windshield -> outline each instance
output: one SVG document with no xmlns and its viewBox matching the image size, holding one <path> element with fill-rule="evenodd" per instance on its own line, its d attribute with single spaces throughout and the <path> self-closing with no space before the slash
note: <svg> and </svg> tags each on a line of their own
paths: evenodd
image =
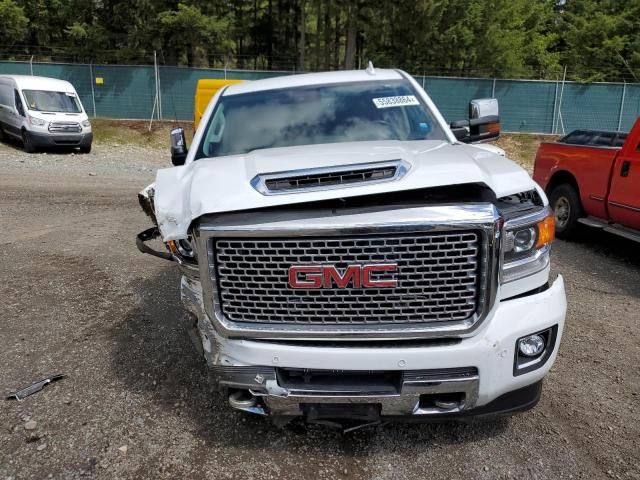
<svg viewBox="0 0 640 480">
<path fill-rule="evenodd" d="M 35 111 L 73 113 L 81 113 L 82 109 L 76 95 L 72 93 L 51 91 L 35 90 L 23 90 L 23 94 L 27 103 L 28 108 Z"/>
<path fill-rule="evenodd" d="M 377 81 L 344 84 L 300 87 L 241 94 L 221 97 L 210 120 L 195 158 L 242 154 L 258 149 L 332 143 L 384 140 L 423 140 L 428 139 L 447 140 L 446 135 L 429 110 L 416 95 L 409 82 L 405 80 Z"/>
</svg>

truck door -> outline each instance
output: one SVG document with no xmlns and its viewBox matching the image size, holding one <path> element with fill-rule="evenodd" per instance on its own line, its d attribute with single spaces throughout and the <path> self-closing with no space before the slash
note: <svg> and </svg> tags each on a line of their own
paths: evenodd
<svg viewBox="0 0 640 480">
<path fill-rule="evenodd" d="M 640 230 L 640 120 L 638 120 L 629 135 L 622 149 L 617 156 L 613 167 L 608 200 L 609 215 L 613 221 L 627 227 Z"/>
<path fill-rule="evenodd" d="M 13 108 L 9 109 L 7 117 L 7 123 L 8 131 L 19 137 L 20 137 L 22 124 L 25 117 L 25 113 L 23 105 L 19 94 L 17 88 L 14 92 L 14 103 Z"/>
</svg>

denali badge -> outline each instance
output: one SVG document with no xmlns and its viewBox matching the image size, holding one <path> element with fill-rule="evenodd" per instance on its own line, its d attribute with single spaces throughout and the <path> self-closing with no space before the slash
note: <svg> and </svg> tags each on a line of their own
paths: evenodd
<svg viewBox="0 0 640 480">
<path fill-rule="evenodd" d="M 379 278 L 381 273 L 391 274 L 397 271 L 397 264 L 383 264 L 351 265 L 343 269 L 343 273 L 334 265 L 302 265 L 290 266 L 288 276 L 290 288 L 303 289 L 340 288 L 393 288 L 397 286 L 397 280 L 393 278 Z"/>
</svg>

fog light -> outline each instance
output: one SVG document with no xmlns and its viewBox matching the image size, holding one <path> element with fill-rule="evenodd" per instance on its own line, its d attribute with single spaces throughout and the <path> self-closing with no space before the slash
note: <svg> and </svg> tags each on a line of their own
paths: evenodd
<svg viewBox="0 0 640 480">
<path fill-rule="evenodd" d="M 556 339 L 558 328 L 556 325 L 543 331 L 539 331 L 517 339 L 514 346 L 514 351 L 515 355 L 513 372 L 514 376 L 522 375 L 542 367 L 549 359 L 553 354 L 556 343 Z"/>
<path fill-rule="evenodd" d="M 545 341 L 543 337 L 539 334 L 535 334 L 523 338 L 519 340 L 519 350 L 522 355 L 528 357 L 535 357 L 541 354 L 545 347 Z"/>
</svg>

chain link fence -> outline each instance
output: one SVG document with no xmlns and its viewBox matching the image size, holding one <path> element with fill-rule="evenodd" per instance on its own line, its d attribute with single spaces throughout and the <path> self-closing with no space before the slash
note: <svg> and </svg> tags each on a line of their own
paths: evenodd
<svg viewBox="0 0 640 480">
<path fill-rule="evenodd" d="M 439 77 L 424 75 L 414 77 L 427 91 L 448 121 L 467 118 L 469 100 L 476 98 L 496 97 L 499 101 L 502 129 L 507 132 L 552 133 L 564 133 L 577 129 L 599 129 L 628 131 L 640 113 L 640 83 L 597 83 L 585 84 L 561 81 Z M 104 65 L 2 61 L 0 65 L 0 74 L 38 75 L 63 79 L 73 84 L 90 116 L 123 119 L 149 119 L 153 116 L 168 120 L 193 120 L 194 97 L 197 80 L 204 78 L 223 78 L 251 80 L 300 73 L 289 71 L 258 71 L 211 69 L 159 66 Z M 159 87 L 160 108 L 156 108 L 156 79 Z"/>
</svg>

